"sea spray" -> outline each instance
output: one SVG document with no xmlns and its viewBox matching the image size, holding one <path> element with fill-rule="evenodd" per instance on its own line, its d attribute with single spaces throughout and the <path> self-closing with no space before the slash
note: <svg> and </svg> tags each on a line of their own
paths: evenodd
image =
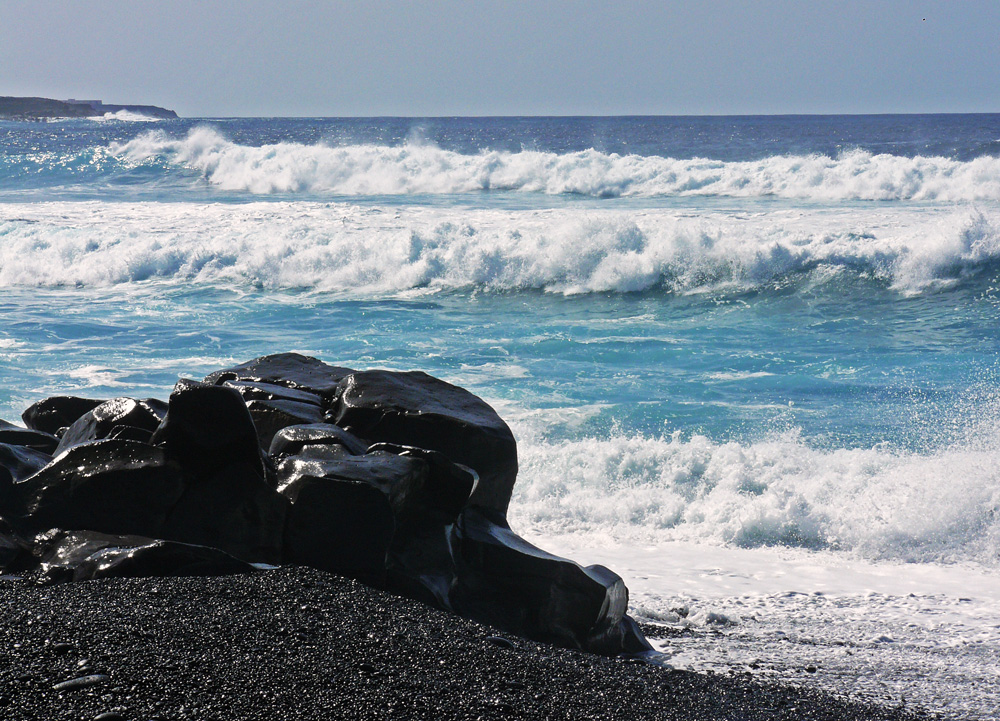
<svg viewBox="0 0 1000 721">
<path fill-rule="evenodd" d="M 308 202 L 278 202 L 225 205 L 137 203 L 74 203 L 8 204 L 0 206 L 0 286 L 105 286 L 157 279 L 170 283 L 204 283 L 276 289 L 298 288 L 361 295 L 422 291 L 478 290 L 492 292 L 538 290 L 561 294 L 657 292 L 676 293 L 764 290 L 804 280 L 833 285 L 841 278 L 869 278 L 908 294 L 944 287 L 990 272 L 1000 259 L 1000 215 L 974 209 L 895 209 L 860 215 L 850 210 L 778 211 L 734 218 L 719 211 L 685 215 L 670 211 L 567 210 L 521 211 L 420 208 L 402 209 Z"/>
<path fill-rule="evenodd" d="M 719 443 L 699 434 L 685 438 L 679 431 L 664 437 L 629 435 L 521 444 L 521 473 L 511 511 L 518 526 L 542 536 L 565 532 L 638 544 L 694 541 L 743 547 L 782 546 L 852 552 L 864 558 L 916 562 L 975 562 L 994 569 L 1000 566 L 1000 443 L 989 447 L 955 447 L 928 454 L 911 453 L 885 448 L 819 450 L 793 432 L 752 443 Z"/>
<path fill-rule="evenodd" d="M 307 192 L 346 195 L 441 194 L 499 191 L 608 197 L 652 197 L 682 195 L 745 197 L 769 196 L 810 200 L 951 201 L 1000 200 L 1000 159 L 986 156 L 964 161 L 941 157 L 904 157 L 851 149 L 834 157 L 823 155 L 777 155 L 754 161 L 723 161 L 706 158 L 681 158 L 607 153 L 592 149 L 566 153 L 487 150 L 472 154 L 445 149 L 427 142 L 411 142 L 398 145 L 311 145 L 287 142 L 254 146 L 234 143 L 212 126 L 199 126 L 178 139 L 164 130 L 149 131 L 127 142 L 113 144 L 109 151 L 127 165 L 162 161 L 198 171 L 213 184 L 225 190 L 243 190 L 258 194 Z"/>
</svg>

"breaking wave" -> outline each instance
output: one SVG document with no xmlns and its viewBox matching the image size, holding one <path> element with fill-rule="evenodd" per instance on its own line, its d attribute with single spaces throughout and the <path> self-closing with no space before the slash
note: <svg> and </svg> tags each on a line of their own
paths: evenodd
<svg viewBox="0 0 1000 721">
<path fill-rule="evenodd" d="M 97 116 L 90 119 L 100 122 L 114 121 L 131 122 L 159 122 L 161 118 L 145 115 L 139 112 L 127 110 L 121 110 L 114 112 L 107 112 L 102 116 Z"/>
<path fill-rule="evenodd" d="M 924 562 L 973 562 L 1000 567 L 1000 451 L 995 442 L 970 443 L 923 455 L 879 448 L 815 450 L 793 432 L 755 443 L 718 443 L 698 434 L 684 440 L 679 433 L 664 437 L 629 436 L 549 442 L 531 439 L 525 428 L 514 426 L 520 437 L 520 469 L 510 513 L 514 528 L 535 534 L 589 534 L 615 541 L 653 543 L 678 540 L 723 543 L 743 547 L 778 546 L 849 551 L 866 558 Z"/>
<path fill-rule="evenodd" d="M 834 282 L 845 273 L 878 281 L 905 293 L 945 288 L 995 268 L 1000 260 L 1000 226 L 997 219 L 974 210 L 894 211 L 875 218 L 821 210 L 817 215 L 792 211 L 734 217 L 721 214 L 692 217 L 665 212 L 521 211 L 377 208 L 301 202 L 236 205 L 84 202 L 0 205 L 0 286 L 105 286 L 149 280 L 365 294 L 459 290 L 511 291 L 534 290 L 565 294 L 659 290 L 674 293 L 768 288 L 807 276 L 818 282 Z"/>
<path fill-rule="evenodd" d="M 299 192 L 344 195 L 451 194 L 496 190 L 603 197 L 714 196 L 754 197 L 759 196 L 819 200 L 886 200 L 953 201 L 1000 200 L 1000 158 L 986 156 L 963 162 L 941 157 L 903 157 L 856 150 L 833 157 L 821 155 L 778 155 L 755 161 L 726 162 L 702 158 L 682 159 L 653 156 L 607 154 L 593 149 L 563 154 L 526 150 L 520 152 L 488 151 L 466 155 L 429 144 L 328 146 L 291 143 L 250 146 L 229 141 L 215 129 L 204 126 L 193 129 L 183 138 L 173 138 L 162 131 L 152 131 L 109 149 L 126 165 L 164 162 L 197 172 L 220 189 L 263 194 Z"/>
</svg>

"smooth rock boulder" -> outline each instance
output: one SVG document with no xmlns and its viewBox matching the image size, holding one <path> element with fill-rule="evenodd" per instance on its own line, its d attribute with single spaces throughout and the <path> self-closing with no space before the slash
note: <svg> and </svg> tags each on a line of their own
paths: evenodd
<svg viewBox="0 0 1000 721">
<path fill-rule="evenodd" d="M 340 461 L 293 456 L 278 465 L 279 491 L 292 502 L 285 534 L 285 557 L 287 562 L 306 565 L 355 578 L 379 587 L 384 585 L 388 554 L 398 526 L 415 510 L 413 500 L 418 494 L 428 472 L 424 461 L 383 454 L 368 456 L 346 456 Z"/>
<path fill-rule="evenodd" d="M 396 517 L 403 518 L 413 513 L 428 474 L 427 463 L 420 459 L 404 457 L 382 451 L 362 456 L 347 456 L 334 460 L 299 455 L 288 458 L 278 466 L 278 491 L 283 493 L 301 477 L 322 478 L 354 483 L 362 483 L 373 487 L 382 493 Z"/>
<path fill-rule="evenodd" d="M 264 476 L 261 454 L 253 421 L 240 394 L 233 389 L 185 379 L 176 383 L 168 401 L 167 412 L 151 437 L 152 444 L 163 447 L 169 455 L 186 469 L 196 475 L 205 475 L 235 463 L 245 463 L 256 468 L 259 476 Z"/>
<path fill-rule="evenodd" d="M 163 422 L 153 435 L 152 442 L 162 447 L 168 458 L 183 469 L 185 481 L 183 493 L 166 518 L 159 538 L 218 548 L 242 560 L 275 564 L 281 562 L 284 530 L 289 502 L 267 483 L 262 456 L 253 422 L 237 390 L 184 379 L 174 387 Z"/>
<path fill-rule="evenodd" d="M 133 426 L 123 425 L 121 426 L 115 426 L 105 438 L 109 440 L 125 440 L 152 445 L 152 437 L 154 432 L 144 428 L 140 428 Z"/>
<path fill-rule="evenodd" d="M 34 565 L 32 554 L 33 547 L 30 540 L 21 536 L 6 519 L 0 516 L 0 573 L 9 573 L 21 571 Z"/>
<path fill-rule="evenodd" d="M 41 431 L 55 435 L 62 428 L 68 427 L 85 414 L 105 402 L 101 400 L 70 396 L 58 396 L 42 400 L 32 405 L 22 413 L 22 419 L 28 428 Z"/>
<path fill-rule="evenodd" d="M 589 649 L 593 640 L 603 638 L 622 621 L 627 608 L 628 592 L 621 578 L 603 566 L 582 567 L 574 562 L 542 551 L 515 534 L 500 514 L 469 507 L 461 516 L 457 525 L 458 543 L 458 581 L 450 599 L 454 610 L 460 614 L 523 636 L 572 648 Z"/>
<path fill-rule="evenodd" d="M 466 507 L 479 481 L 478 476 L 475 471 L 467 467 L 453 462 L 441 452 L 391 443 L 381 443 L 370 446 L 367 452 L 371 454 L 390 454 L 408 458 L 417 458 L 427 463 L 427 477 L 421 489 L 420 500 L 424 503 L 427 513 L 436 512 L 441 514 L 441 520 L 449 523 L 454 521 L 461 510 Z"/>
<path fill-rule="evenodd" d="M 135 536 L 110 535 L 88 531 L 57 531 L 46 535 L 39 545 L 43 545 L 39 568 L 41 578 L 49 582 L 92 580 L 102 578 L 180 576 L 210 576 L 254 572 L 254 567 L 215 548 Z"/>
<path fill-rule="evenodd" d="M 51 455 L 60 441 L 56 436 L 46 432 L 20 427 L 0 419 L 0 443 L 24 447 Z"/>
<path fill-rule="evenodd" d="M 74 446 L 106 438 L 117 426 L 128 426 L 143 429 L 150 432 L 155 431 L 164 415 L 166 408 L 162 402 L 150 399 L 142 400 L 122 397 L 106 401 L 80 417 L 65 430 L 53 455 L 57 455 Z"/>
<path fill-rule="evenodd" d="M 259 381 L 225 380 L 220 385 L 237 390 L 246 402 L 257 400 L 273 401 L 278 400 L 291 401 L 319 406 L 325 405 L 322 397 L 315 393 L 273 383 Z"/>
<path fill-rule="evenodd" d="M 48 580 L 77 580 L 119 575 L 243 573 L 254 563 L 295 563 L 346 575 L 533 639 L 610 655 L 650 650 L 637 625 L 625 615 L 628 594 L 620 578 L 602 566 L 583 567 L 534 547 L 510 530 L 504 517 L 517 471 L 516 443 L 510 430 L 491 407 L 472 393 L 420 372 L 352 371 L 296 354 L 278 354 L 210 374 L 206 382 L 180 380 L 167 402 L 121 398 L 103 402 L 65 396 L 40 402 L 24 413 L 27 429 L 0 422 L 0 568 L 39 569 Z"/>
<path fill-rule="evenodd" d="M 411 598 L 445 610 L 456 611 L 451 600 L 458 580 L 458 541 L 453 524 L 435 514 L 429 514 L 423 517 L 410 517 L 402 527 L 396 530 L 385 560 L 386 572 L 386 589 L 393 593 Z"/>
<path fill-rule="evenodd" d="M 28 478 L 52 461 L 52 457 L 48 454 L 23 446 L 0 443 L 0 487 Z M 0 513 L 4 512 L 0 504 Z"/>
<path fill-rule="evenodd" d="M 175 464 L 169 462 L 163 450 L 135 442 L 118 440 L 103 440 L 73 447 L 33 475 L 12 485 L 12 504 L 16 512 L 8 518 L 15 525 L 37 532 L 51 528 L 100 531 L 104 533 L 160 537 L 167 517 L 182 497 L 184 486 L 181 469 Z"/>
<path fill-rule="evenodd" d="M 253 420 L 257 433 L 259 443 L 262 448 L 268 448 L 276 434 L 281 430 L 290 426 L 321 423 L 324 418 L 324 410 L 318 406 L 291 400 L 252 400 L 247 403 L 247 408 Z"/>
<path fill-rule="evenodd" d="M 277 565 L 283 561 L 284 532 L 290 505 L 288 500 L 271 488 L 252 466 L 245 464 L 234 464 L 217 470 L 210 475 L 189 480 L 180 499 L 171 510 L 158 537 L 169 540 L 218 548 L 244 561 Z"/>
<path fill-rule="evenodd" d="M 220 384 L 226 381 L 246 381 L 270 383 L 306 391 L 319 395 L 327 402 L 333 397 L 342 378 L 353 371 L 350 369 L 329 365 L 315 358 L 295 353 L 280 353 L 257 358 L 242 364 L 214 372 L 206 377 L 206 382 Z"/>
<path fill-rule="evenodd" d="M 375 587 L 383 587 L 386 573 L 386 558 L 395 530 L 394 514 L 386 496 L 373 486 L 363 483 L 305 475 L 282 487 L 282 493 L 292 502 L 285 534 L 285 563 L 304 565 L 357 579 Z"/>
<path fill-rule="evenodd" d="M 279 459 L 300 453 L 307 446 L 335 445 L 343 448 L 351 455 L 364 455 L 368 449 L 368 444 L 359 439 L 351 433 L 331 424 L 320 423 L 289 426 L 282 429 L 275 435 L 269 447 L 268 453 L 272 458 Z"/>
<path fill-rule="evenodd" d="M 328 415 L 328 420 L 373 443 L 385 442 L 439 451 L 452 461 L 474 469 L 480 478 L 469 503 L 506 513 L 517 472 L 516 442 L 508 426 L 485 401 L 465 390 L 418 371 L 404 373 L 380 370 L 352 373 L 344 378 L 337 391 L 337 401 Z"/>
</svg>

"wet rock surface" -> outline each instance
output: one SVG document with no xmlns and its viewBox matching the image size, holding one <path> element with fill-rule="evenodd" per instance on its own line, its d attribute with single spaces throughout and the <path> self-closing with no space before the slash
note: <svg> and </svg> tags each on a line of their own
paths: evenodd
<svg viewBox="0 0 1000 721">
<path fill-rule="evenodd" d="M 0 517 L 11 531 L 4 537 L 1 570 L 24 571 L 46 581 L 153 575 L 200 567 L 207 573 L 234 572 L 251 564 L 297 564 L 343 575 L 534 639 L 609 655 L 651 651 L 639 628 L 624 615 L 628 594 L 620 577 L 600 565 L 585 568 L 531 546 L 508 527 L 505 516 L 517 470 L 516 443 L 508 426 L 485 401 L 463 389 L 420 372 L 355 371 L 292 352 L 259 358 L 209 375 L 204 381 L 181 379 L 167 401 L 121 397 L 106 401 L 66 396 L 39 401 L 22 414 L 31 429 L 0 422 Z"/>
<path fill-rule="evenodd" d="M 373 442 L 385 442 L 437 451 L 477 472 L 479 480 L 470 502 L 506 513 L 517 472 L 516 443 L 510 429 L 489 405 L 468 391 L 418 371 L 403 373 L 374 370 L 349 374 L 337 388 L 337 401 L 328 415 L 335 424 Z"/>
<path fill-rule="evenodd" d="M 853 703 L 816 692 L 760 683 L 747 675 L 715 676 L 676 671 L 623 657 L 607 658 L 533 642 L 313 569 L 286 568 L 238 576 L 117 579 L 42 587 L 22 581 L 0 580 L 0 602 L 6 610 L 0 618 L 0 718 L 36 721 L 95 719 L 221 719 L 247 721 L 282 719 L 581 719 L 744 720 L 906 721 L 927 718 L 915 712 Z"/>
</svg>

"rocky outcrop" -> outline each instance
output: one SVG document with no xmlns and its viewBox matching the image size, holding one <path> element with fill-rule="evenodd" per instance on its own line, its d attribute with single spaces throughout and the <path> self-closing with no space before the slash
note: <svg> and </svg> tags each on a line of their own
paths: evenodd
<svg viewBox="0 0 1000 721">
<path fill-rule="evenodd" d="M 583 566 L 540 550 L 514 533 L 505 517 L 517 471 L 516 443 L 510 429 L 489 405 L 468 391 L 420 372 L 355 371 L 296 354 L 278 354 L 212 373 L 204 381 L 180 380 L 167 401 L 119 398 L 104 402 L 68 397 L 40 401 L 23 413 L 28 429 L 0 422 L 0 570 L 32 573 L 45 581 L 80 580 L 110 576 L 249 572 L 254 564 L 298 564 L 346 576 L 533 639 L 610 655 L 650 650 L 638 627 L 625 615 L 628 593 L 621 578 L 603 566 Z"/>
<path fill-rule="evenodd" d="M 151 105 L 135 105 L 107 104 L 97 101 L 91 103 L 62 101 L 48 98 L 0 96 L 0 118 L 11 119 L 37 120 L 55 118 L 101 117 L 107 113 L 126 111 L 161 119 L 171 119 L 179 117 L 173 110 Z"/>
</svg>

